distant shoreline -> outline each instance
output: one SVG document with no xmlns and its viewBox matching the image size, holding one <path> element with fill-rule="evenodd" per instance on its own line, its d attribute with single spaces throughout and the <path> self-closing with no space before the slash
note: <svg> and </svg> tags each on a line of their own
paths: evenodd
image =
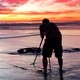
<svg viewBox="0 0 80 80">
<path fill-rule="evenodd" d="M 38 26 L 42 23 L 26 23 L 28 22 L 22 23 L 16 23 L 18 22 L 14 23 L 5 23 L 7 22 L 1 23 L 0 21 L 0 26 L 28 26 L 35 25 L 33 26 Z M 80 26 L 80 21 L 75 21 L 71 22 L 55 22 L 57 25 L 62 26 L 72 25 L 75 26 L 73 25 L 77 26 Z"/>
<path fill-rule="evenodd" d="M 40 23 L 0 23 L 0 30 L 32 30 L 30 29 L 34 30 L 35 28 L 35 30 L 39 29 L 39 27 Z M 61 29 L 80 29 L 80 22 L 66 22 L 62 23 L 56 23 L 60 30 Z"/>
<path fill-rule="evenodd" d="M 17 26 L 13 27 L 9 27 L 7 26 L 5 27 L 0 27 L 0 30 L 39 30 L 39 27 L 15 27 Z M 73 27 L 69 26 L 71 27 L 57 27 L 61 30 L 80 30 L 80 26 L 76 27 L 78 26 Z"/>
</svg>

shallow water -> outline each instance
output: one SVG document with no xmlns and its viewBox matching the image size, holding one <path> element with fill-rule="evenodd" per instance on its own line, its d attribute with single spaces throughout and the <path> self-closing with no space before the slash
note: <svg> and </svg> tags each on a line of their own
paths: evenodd
<svg viewBox="0 0 80 80">
<path fill-rule="evenodd" d="M 43 76 L 41 75 L 43 74 L 38 74 L 35 69 L 31 64 L 34 60 L 35 56 L 33 55 L 34 56 L 29 55 L 25 56 L 26 55 L 19 55 L 3 54 L 4 53 L 9 53 L 17 51 L 17 49 L 23 48 L 26 47 L 38 47 L 40 43 L 41 39 L 39 35 L 35 35 L 36 34 L 39 34 L 39 31 L 37 30 L 0 30 L 0 53 L 3 53 L 1 54 L 0 55 L 0 79 L 3 80 L 45 80 Z M 66 53 L 68 54 L 63 54 L 64 65 L 63 66 L 63 70 L 65 70 L 65 73 L 63 75 L 64 80 L 80 80 L 80 54 L 79 54 L 80 52 L 75 52 L 74 54 Z M 80 30 L 61 30 L 62 34 L 63 49 L 64 48 L 80 48 Z M 60 80 L 59 77 L 58 67 L 59 68 L 57 61 L 58 60 L 54 57 L 54 53 L 51 59 L 51 66 L 52 72 L 51 76 L 49 76 L 47 80 Z M 39 56 L 36 61 L 36 69 L 38 69 L 42 68 L 42 56 Z M 33 33 L 34 35 L 34 36 L 31 36 L 30 35 L 32 35 Z M 17 36 L 16 37 L 16 38 L 13 37 Z M 26 37 L 23 36 L 25 36 L 26 35 Z M 27 36 L 28 35 L 29 35 L 28 37 Z M 22 35 L 23 37 L 21 37 Z"/>
<path fill-rule="evenodd" d="M 28 47 L 39 47 L 40 42 L 41 40 L 40 35 L 35 35 L 38 34 L 39 34 L 39 30 L 0 30 L 0 52 L 5 52 L 16 51 L 18 49 Z M 62 36 L 62 42 L 63 48 L 80 48 L 80 30 L 71 30 L 67 29 L 69 30 L 61 30 Z"/>
</svg>

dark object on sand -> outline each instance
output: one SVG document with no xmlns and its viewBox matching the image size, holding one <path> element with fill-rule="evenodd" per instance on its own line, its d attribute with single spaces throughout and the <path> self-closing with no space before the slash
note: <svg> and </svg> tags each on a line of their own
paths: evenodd
<svg viewBox="0 0 80 80">
<path fill-rule="evenodd" d="M 62 50 L 65 52 L 80 52 L 80 48 L 71 48 L 67 49 Z"/>
<path fill-rule="evenodd" d="M 29 48 L 22 48 L 18 50 L 17 50 L 19 54 L 28 53 L 28 52 L 33 53 L 38 53 L 42 50 L 41 49 L 36 47 L 33 47 Z"/>
<path fill-rule="evenodd" d="M 80 48 L 73 48 L 72 50 L 76 51 L 80 51 Z"/>
</svg>

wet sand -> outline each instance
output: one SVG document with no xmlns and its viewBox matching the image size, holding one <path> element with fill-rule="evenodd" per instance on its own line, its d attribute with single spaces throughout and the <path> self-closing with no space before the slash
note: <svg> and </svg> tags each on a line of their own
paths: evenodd
<svg viewBox="0 0 80 80">
<path fill-rule="evenodd" d="M 0 53 L 0 80 L 58 80 L 62 80 L 62 79 L 60 79 L 60 75 L 58 69 L 58 65 L 57 60 L 54 56 L 54 53 L 51 59 L 51 66 L 52 72 L 50 75 L 49 73 L 47 79 L 44 78 L 43 74 L 39 74 L 37 71 L 37 70 L 41 70 L 42 66 L 41 59 L 42 61 L 42 56 L 38 56 L 37 60 L 36 61 L 36 65 L 35 69 L 32 64 L 31 66 L 31 64 L 33 61 L 35 57 L 34 55 L 17 55 L 13 54 L 13 55 L 5 53 Z M 80 80 L 80 52 L 75 52 L 73 53 L 63 53 L 63 57 L 64 63 L 63 69 L 65 72 L 63 73 L 63 80 L 76 80 Z"/>
<path fill-rule="evenodd" d="M 52 56 L 51 61 L 51 65 L 52 73 L 48 75 L 49 76 L 45 79 L 43 75 L 43 74 L 38 73 L 37 70 L 41 70 L 42 66 L 42 56 L 39 56 L 36 61 L 36 66 L 34 69 L 33 65 L 29 65 L 34 61 L 35 55 L 22 55 L 16 54 L 13 52 L 21 48 L 30 47 L 38 47 L 40 43 L 41 39 L 40 36 L 36 36 L 26 37 L 24 36 L 28 34 L 31 35 L 34 33 L 39 33 L 39 32 L 31 30 L 32 31 L 24 30 L 26 31 L 20 30 L 22 31 L 12 30 L 4 31 L 6 30 L 0 30 L 0 39 L 1 37 L 0 42 L 0 80 L 80 80 L 80 50 L 79 51 L 75 51 L 77 50 L 72 48 L 78 48 L 80 49 L 80 30 L 62 30 L 63 38 L 63 47 L 65 50 L 63 54 L 63 59 L 64 63 L 63 68 L 64 72 L 62 76 L 61 74 L 61 77 L 63 77 L 63 79 L 60 79 L 60 76 L 58 69 L 59 67 L 57 61 L 57 60 L 54 56 L 54 55 Z M 16 37 L 17 35 L 18 37 L 18 38 Z M 10 51 L 10 55 L 9 53 Z M 48 68 L 49 70 L 49 67 Z"/>
</svg>

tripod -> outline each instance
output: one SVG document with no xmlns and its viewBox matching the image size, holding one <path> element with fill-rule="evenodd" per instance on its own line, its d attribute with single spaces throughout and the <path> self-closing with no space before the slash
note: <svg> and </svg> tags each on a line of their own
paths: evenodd
<svg viewBox="0 0 80 80">
<path fill-rule="evenodd" d="M 38 56 L 39 52 L 37 52 L 34 60 L 32 64 L 33 65 L 35 66 L 35 63 Z M 42 39 L 40 43 L 39 48 L 40 49 L 43 39 Z"/>
</svg>

